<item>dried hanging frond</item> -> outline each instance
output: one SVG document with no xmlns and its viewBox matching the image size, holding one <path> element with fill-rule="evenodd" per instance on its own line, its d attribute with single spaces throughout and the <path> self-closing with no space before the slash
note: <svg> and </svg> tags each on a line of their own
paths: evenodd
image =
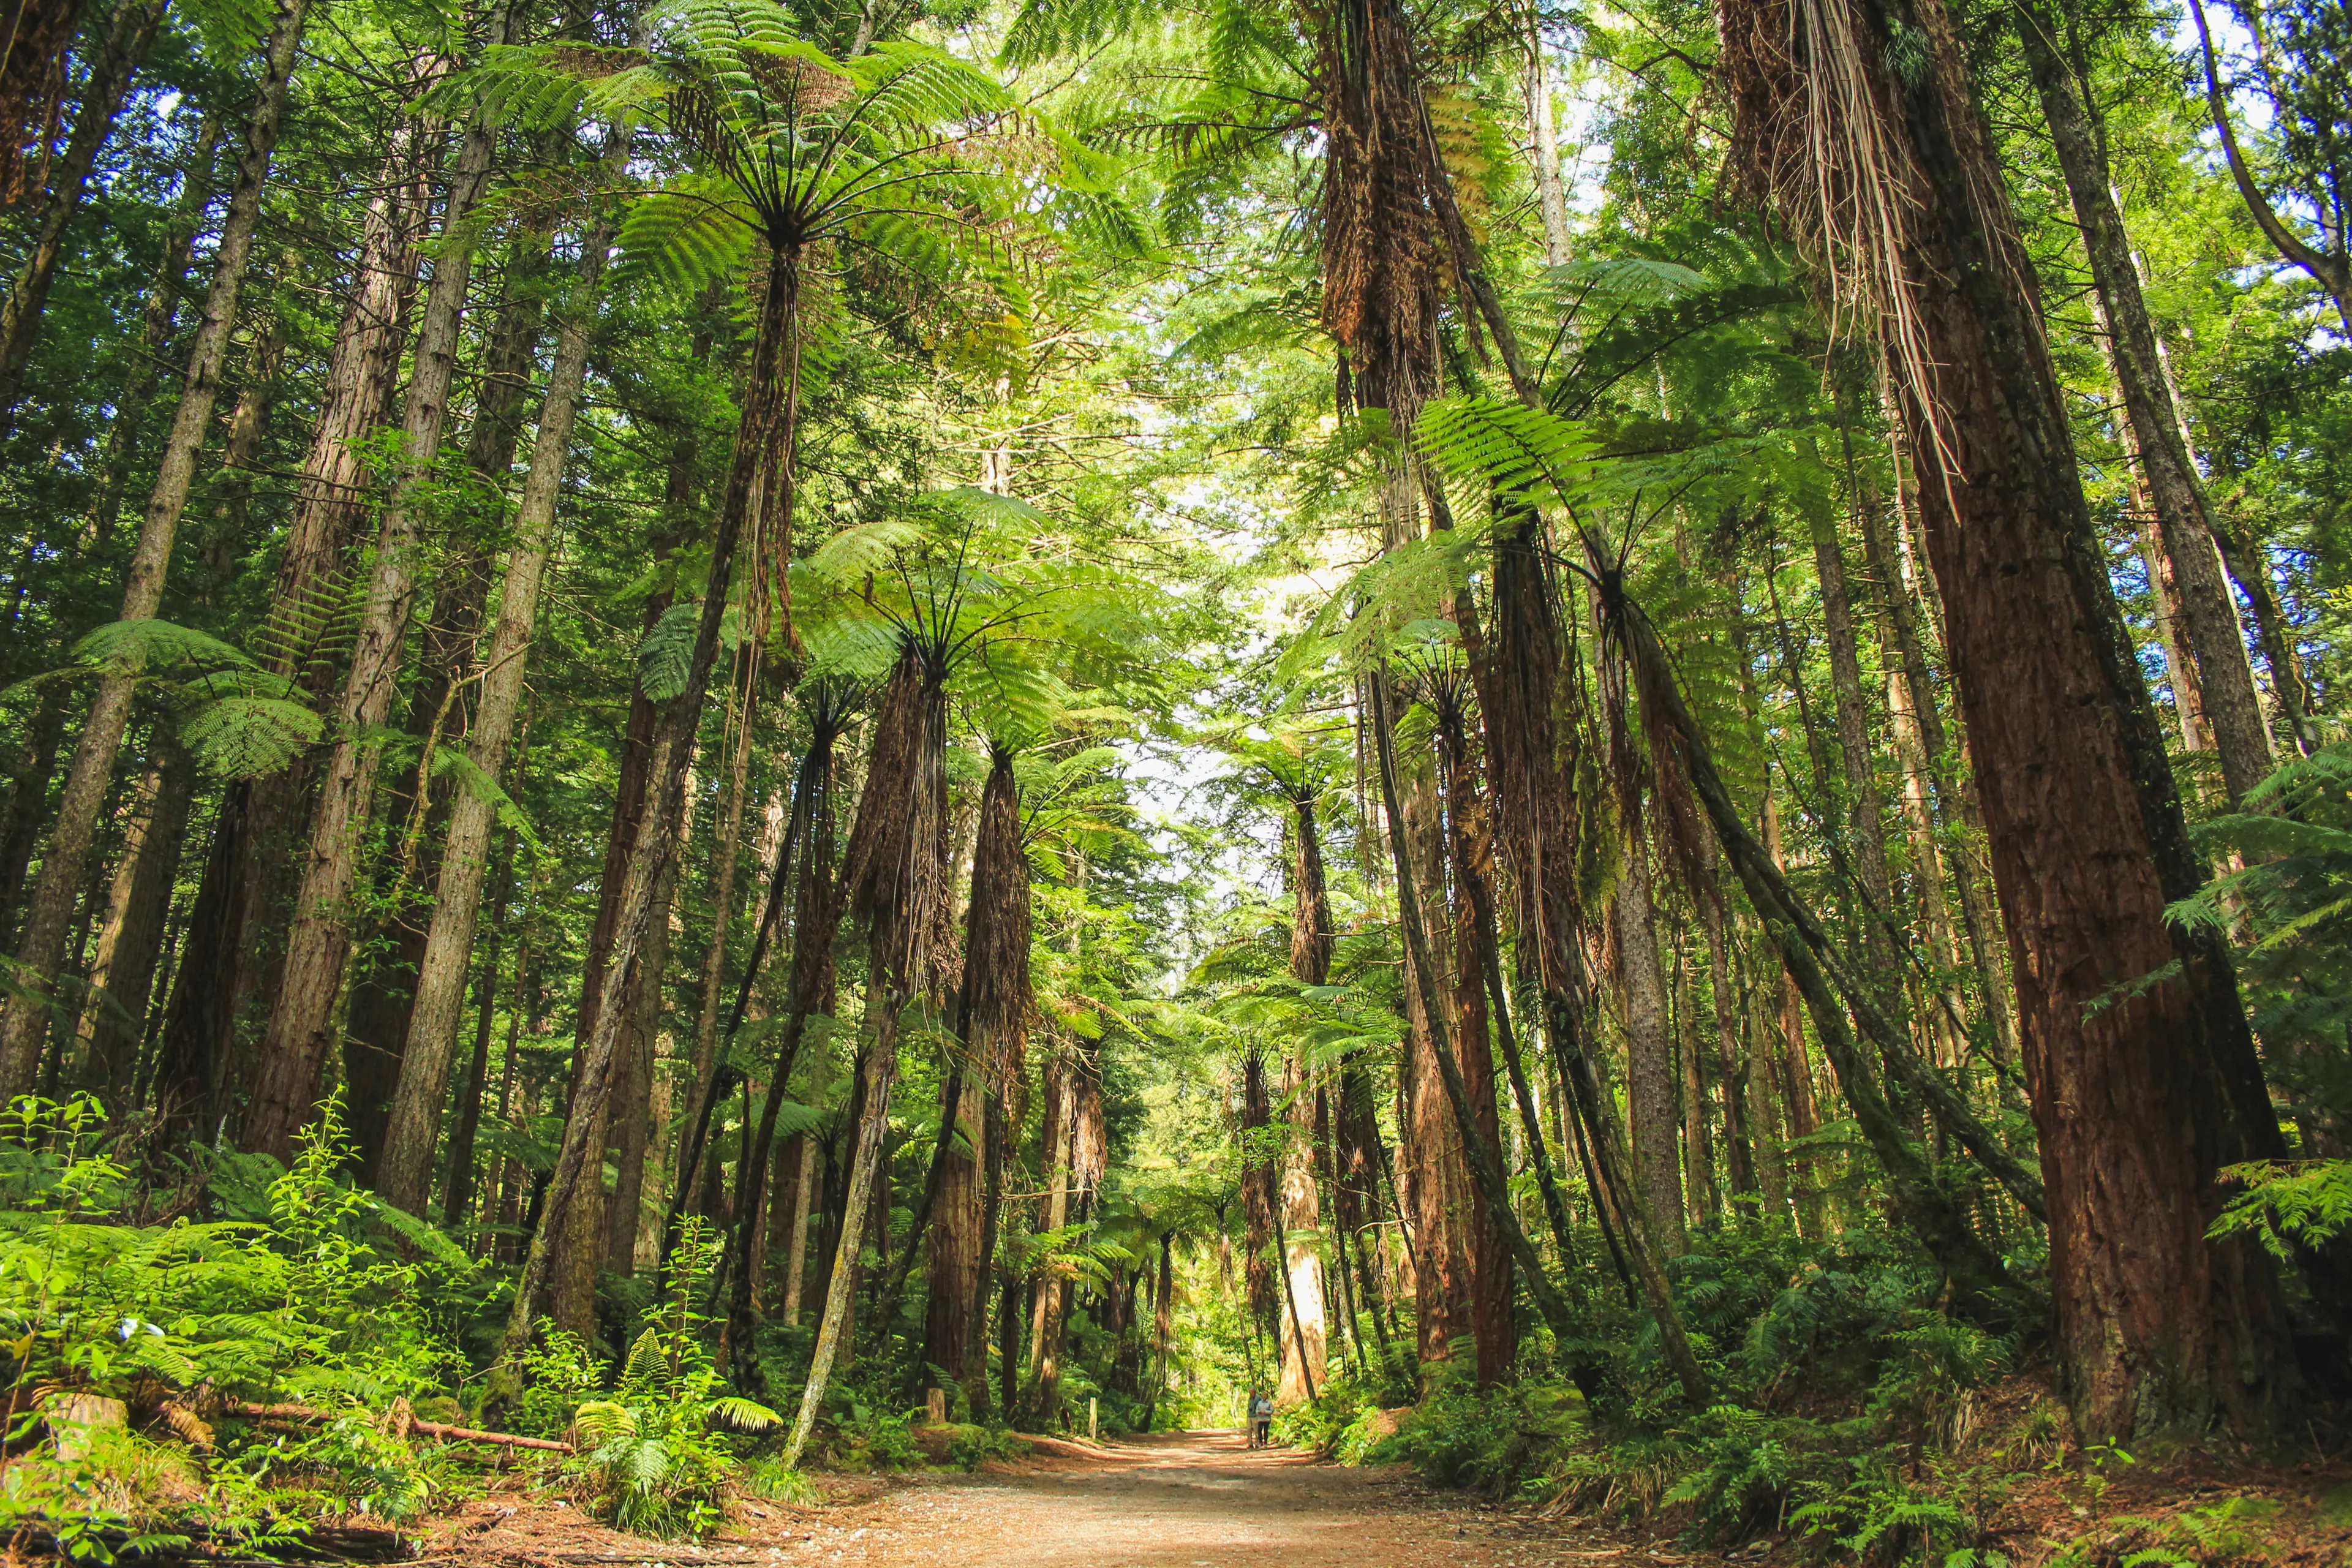
<svg viewBox="0 0 2352 1568">
<path fill-rule="evenodd" d="M 876 715 L 866 784 L 846 853 L 843 881 L 846 908 L 866 928 L 874 972 L 902 994 L 934 986 L 954 955 L 945 834 L 945 670 L 911 638 L 905 641 Z"/>
<path fill-rule="evenodd" d="M 1921 206 L 1918 174 L 1904 133 L 1891 70 L 1901 68 L 1905 38 L 1885 39 L 1850 0 L 1719 0 L 1720 79 L 1733 106 L 1737 174 L 1750 196 L 1772 201 L 1786 217 L 1828 300 L 1833 339 L 1856 330 L 1876 332 L 1906 388 L 1925 412 L 1943 473 L 1956 477 L 1958 464 L 1935 392 L 1936 363 L 1906 258 Z"/>
<path fill-rule="evenodd" d="M 972 863 L 968 934 L 961 982 L 963 1035 L 971 1050 L 971 1068 L 997 1096 L 1020 1077 L 1036 1007 L 1029 976 L 1033 931 L 1030 868 L 1024 847 L 1020 794 L 1014 778 L 1013 752 L 992 745 L 991 769 L 982 794 Z"/>
<path fill-rule="evenodd" d="M 1563 681 L 1563 657 L 1571 627 L 1559 611 L 1558 588 L 1540 517 L 1523 502 L 1496 495 L 1491 625 L 1471 674 L 1476 686 L 1493 788 L 1496 835 L 1518 892 L 1517 929 L 1531 935 L 1542 985 L 1554 993 L 1570 992 L 1575 983 L 1568 963 L 1581 920 L 1577 872 L 1580 824 L 1570 784 L 1573 759 L 1563 748 L 1563 737 L 1576 731 L 1575 689 Z"/>
<path fill-rule="evenodd" d="M 856 95 L 856 84 L 847 77 L 806 59 L 747 53 L 742 60 L 772 106 L 805 112 L 819 112 L 837 107 Z"/>
</svg>

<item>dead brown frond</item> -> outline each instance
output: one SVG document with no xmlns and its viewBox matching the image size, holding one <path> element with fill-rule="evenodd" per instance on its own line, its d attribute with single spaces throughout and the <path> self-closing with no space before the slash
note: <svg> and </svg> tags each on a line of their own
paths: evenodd
<svg viewBox="0 0 2352 1568">
<path fill-rule="evenodd" d="M 982 796 L 971 871 L 971 894 L 961 984 L 964 1037 L 971 1049 L 971 1067 L 996 1095 L 1021 1073 L 1035 1005 L 1029 977 L 1032 931 L 1030 868 L 1024 848 L 1020 799 L 1010 750 L 996 746 Z"/>
<path fill-rule="evenodd" d="M 1906 390 L 1927 412 L 1940 470 L 1955 476 L 1958 462 L 1935 393 L 1937 368 L 1906 256 L 1921 207 L 1916 168 L 1903 133 L 1889 57 L 1895 48 L 1848 0 L 1719 0 L 1720 79 L 1734 108 L 1735 173 L 1748 195 L 1773 203 L 1788 219 L 1829 306 L 1833 337 L 1857 331 L 1877 335 Z"/>
<path fill-rule="evenodd" d="M 886 687 L 875 721 L 866 779 L 845 857 L 843 882 L 847 909 L 865 928 L 874 971 L 904 994 L 935 987 L 954 953 L 946 839 L 944 671 L 909 639 Z"/>
<path fill-rule="evenodd" d="M 856 83 L 848 78 L 803 59 L 747 52 L 744 60 L 761 91 L 772 106 L 788 112 L 822 112 L 840 106 L 856 94 Z"/>
</svg>

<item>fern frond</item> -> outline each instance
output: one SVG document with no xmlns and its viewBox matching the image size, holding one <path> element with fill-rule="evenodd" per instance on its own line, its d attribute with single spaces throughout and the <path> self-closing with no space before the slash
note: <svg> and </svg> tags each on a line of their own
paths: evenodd
<svg viewBox="0 0 2352 1568">
<path fill-rule="evenodd" d="M 701 607 L 696 601 L 683 600 L 671 605 L 646 635 L 638 650 L 636 661 L 639 689 L 650 701 L 667 702 L 684 692 L 691 676 L 693 653 L 699 628 Z"/>
<path fill-rule="evenodd" d="M 200 705 L 181 722 L 180 740 L 205 769 L 226 778 L 257 779 L 278 772 L 322 737 L 325 719 L 307 705 L 277 698 L 228 697 Z"/>
<path fill-rule="evenodd" d="M 620 262 L 615 270 L 616 281 L 631 275 L 650 275 L 688 294 L 740 269 L 750 258 L 759 232 L 747 203 L 732 187 L 714 181 L 683 181 L 675 188 L 645 195 L 632 204 L 619 228 Z"/>
<path fill-rule="evenodd" d="M 73 658 L 81 665 L 120 675 L 137 675 L 170 667 L 196 668 L 250 668 L 253 661 L 241 650 L 203 631 L 152 618 L 114 622 L 99 627 L 85 635 L 73 647 Z"/>
</svg>

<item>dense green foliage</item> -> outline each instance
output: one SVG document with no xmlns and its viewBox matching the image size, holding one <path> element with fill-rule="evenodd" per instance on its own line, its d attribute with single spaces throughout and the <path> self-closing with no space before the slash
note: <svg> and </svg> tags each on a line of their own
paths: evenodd
<svg viewBox="0 0 2352 1568">
<path fill-rule="evenodd" d="M 2084 499 L 2091 536 L 2061 540 L 2085 625 L 2113 614 L 2122 682 L 2018 728 L 2159 736 L 2165 759 L 2072 797 L 2139 830 L 2176 951 L 2097 984 L 2041 969 L 2044 928 L 2119 929 L 2131 910 L 2068 906 L 2067 846 L 2004 837 L 2027 790 L 1987 730 L 2012 671 L 1954 672 L 1981 585 L 1937 574 L 1982 532 L 1901 335 L 1924 286 L 1867 277 L 1868 245 L 1804 204 L 1736 32 L 1772 5 L 1375 4 L 711 0 L 609 5 L 90 0 L 55 58 L 69 112 L 25 128 L 31 174 L 0 219 L 12 289 L 0 329 L 0 1346 L 8 1355 L 0 1517 L 91 1562 L 196 1531 L 262 1553 L 358 1518 L 404 1528 L 457 1504 L 500 1448 L 625 1531 L 707 1537 L 741 1498 L 808 1499 L 807 1469 L 985 1464 L 1033 1432 L 1223 1426 L 1278 1387 L 1280 1435 L 1347 1462 L 1411 1461 L 1441 1482 L 1860 1563 L 2004 1563 L 2000 1508 L 2054 1476 L 2090 1515 L 2133 1448 L 2307 1438 L 2352 1389 L 2338 1239 L 2352 1223 L 2352 784 L 2337 681 L 2352 655 L 2352 363 L 2343 6 L 1866 5 L 1876 94 L 1955 90 L 1997 176 L 1970 208 L 2016 251 L 1970 286 L 2026 301 L 2064 438 L 2040 477 Z M 2162 1194 L 2074 1138 L 2073 1096 L 2104 1093 L 2080 1040 L 2195 984 L 2209 1035 L 2135 1067 L 2225 1114 L 2144 1134 L 2205 1163 Z M 2164 1388 L 2147 1326 L 2062 1237 L 2106 1190 L 2175 1224 L 2147 1292 L 2190 1302 L 2200 1371 Z M 2210 1509 L 2128 1522 L 2069 1561 L 2230 1561 L 2248 1521 Z M 2128 353 L 2146 328 L 2187 463 L 2167 482 Z M 2113 202 L 2136 293 L 2100 253 L 2091 195 Z M 2053 93 L 2087 127 L 2102 177 L 2086 188 Z M 279 128 L 262 55 L 296 59 Z"/>
</svg>

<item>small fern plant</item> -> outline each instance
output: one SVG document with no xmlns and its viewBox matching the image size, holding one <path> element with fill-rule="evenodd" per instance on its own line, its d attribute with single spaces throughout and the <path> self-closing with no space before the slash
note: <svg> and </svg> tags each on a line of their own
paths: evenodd
<svg viewBox="0 0 2352 1568">
<path fill-rule="evenodd" d="M 691 1215 L 682 1224 L 673 1283 L 635 1341 L 611 1397 L 581 1404 L 573 1418 L 580 1452 L 568 1468 L 591 1484 L 600 1511 L 619 1528 L 647 1536 L 699 1538 L 721 1520 L 723 1492 L 733 1476 L 736 1456 L 727 1432 L 759 1433 L 779 1426 L 782 1418 L 766 1407 L 727 1392 L 706 1345 L 704 1331 L 712 1321 L 693 1305 L 706 1289 L 718 1247 L 706 1219 Z"/>
</svg>

